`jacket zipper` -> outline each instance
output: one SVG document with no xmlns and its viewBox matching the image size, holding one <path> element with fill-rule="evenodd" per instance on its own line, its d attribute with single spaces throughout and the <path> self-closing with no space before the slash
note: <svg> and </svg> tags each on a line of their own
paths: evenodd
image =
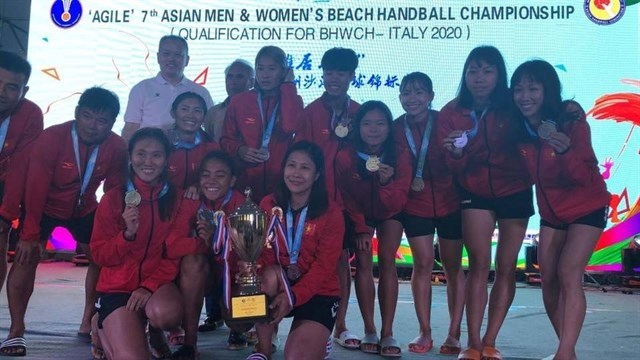
<svg viewBox="0 0 640 360">
<path fill-rule="evenodd" d="M 544 200 L 548 207 L 552 215 L 561 223 L 562 223 L 562 221 L 555 212 L 552 207 L 549 201 L 548 200 L 546 193 L 544 190 L 540 176 L 540 167 L 542 151 L 542 147 L 541 145 L 537 145 L 538 148 L 536 169 L 537 183 L 539 184 L 535 185 L 540 189 L 540 191 L 543 196 Z"/>
<path fill-rule="evenodd" d="M 154 203 L 152 198 L 153 196 L 154 189 L 152 187 L 150 198 L 149 198 L 151 209 L 151 226 L 144 253 L 143 257 L 140 262 L 139 267 L 139 271 L 138 275 L 139 279 L 139 284 L 143 283 L 142 282 L 142 268 L 148 254 L 148 252 L 153 235 L 154 224 L 155 218 Z"/>
</svg>

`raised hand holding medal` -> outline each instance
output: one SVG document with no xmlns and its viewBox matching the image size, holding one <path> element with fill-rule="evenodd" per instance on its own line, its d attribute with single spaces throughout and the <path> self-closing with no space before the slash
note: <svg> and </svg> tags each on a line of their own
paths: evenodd
<svg viewBox="0 0 640 360">
<path fill-rule="evenodd" d="M 547 121 L 542 121 L 538 127 L 537 132 L 538 135 L 541 139 L 548 140 L 552 137 L 550 136 L 557 131 L 556 123 L 554 121 L 546 120 Z"/>
<path fill-rule="evenodd" d="M 140 204 L 141 200 L 141 196 L 139 192 L 135 189 L 134 189 L 127 191 L 125 195 L 124 201 L 126 206 L 132 206 L 136 207 Z"/>
<path fill-rule="evenodd" d="M 370 156 L 369 156 L 365 163 L 365 166 L 368 171 L 373 172 L 377 172 L 380 168 L 381 161 L 379 160 L 381 159 L 374 155 Z"/>
</svg>

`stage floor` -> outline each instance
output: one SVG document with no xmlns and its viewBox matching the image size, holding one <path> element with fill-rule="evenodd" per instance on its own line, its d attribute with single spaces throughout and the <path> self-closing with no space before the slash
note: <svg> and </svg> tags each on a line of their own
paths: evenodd
<svg viewBox="0 0 640 360">
<path fill-rule="evenodd" d="M 27 331 L 28 359 L 52 359 L 83 360 L 90 359 L 90 346 L 78 340 L 76 334 L 82 310 L 84 292 L 83 284 L 86 268 L 76 266 L 68 262 L 43 263 L 39 266 L 35 290 L 27 315 Z M 619 359 L 636 359 L 640 353 L 640 290 L 628 295 L 614 289 L 604 293 L 598 289 L 588 288 L 586 292 L 588 307 L 585 323 L 578 345 L 578 358 L 582 360 Z M 506 359 L 543 359 L 552 354 L 557 344 L 554 332 L 545 314 L 539 289 L 519 282 L 516 297 L 503 327 L 497 344 Z M 427 356 L 408 353 L 407 345 L 417 334 L 418 328 L 412 301 L 410 283 L 401 282 L 399 300 L 394 329 L 395 336 L 402 346 L 404 359 L 454 359 L 455 357 L 439 355 L 437 349 L 446 336 L 448 319 L 446 300 L 446 290 L 444 285 L 433 285 L 432 327 L 435 348 Z M 228 330 L 223 329 L 208 333 L 200 333 L 199 347 L 201 352 L 201 359 L 245 359 L 250 350 L 231 352 L 224 349 Z M 355 297 L 352 293 L 348 315 L 348 324 L 354 333 L 362 335 L 363 328 Z M 6 336 L 9 324 L 9 319 L 5 288 L 0 297 L 0 339 Z M 371 359 L 376 357 L 356 351 L 348 351 L 335 344 L 331 359 Z M 285 320 L 280 331 L 281 349 L 274 355 L 273 359 L 283 359 L 283 348 L 291 321 Z M 464 324 L 462 342 L 466 341 Z M 375 323 L 380 326 L 379 313 Z"/>
</svg>

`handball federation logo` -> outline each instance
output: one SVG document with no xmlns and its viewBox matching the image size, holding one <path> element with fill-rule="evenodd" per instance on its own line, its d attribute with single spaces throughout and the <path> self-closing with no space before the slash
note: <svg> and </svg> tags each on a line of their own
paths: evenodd
<svg viewBox="0 0 640 360">
<path fill-rule="evenodd" d="M 56 25 L 62 28 L 69 28 L 75 26 L 82 17 L 82 7 L 79 0 L 55 0 L 52 5 L 50 12 L 52 20 Z"/>
<path fill-rule="evenodd" d="M 601 25 L 611 25 L 618 21 L 624 14 L 626 6 L 624 0 L 585 0 L 584 6 L 584 10 L 588 18 L 595 23 Z"/>
</svg>

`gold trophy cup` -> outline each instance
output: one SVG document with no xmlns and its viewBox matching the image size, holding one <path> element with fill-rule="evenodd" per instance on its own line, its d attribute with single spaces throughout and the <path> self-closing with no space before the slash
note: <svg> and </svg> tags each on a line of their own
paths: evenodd
<svg viewBox="0 0 640 360">
<path fill-rule="evenodd" d="M 268 314 L 267 309 L 268 304 L 266 295 L 261 290 L 261 283 L 256 271 L 254 262 L 258 259 L 266 243 L 268 221 L 266 212 L 260 209 L 250 198 L 251 191 L 248 187 L 245 191 L 246 200 L 238 209 L 228 216 L 228 226 L 229 236 L 234 250 L 240 259 L 248 264 L 246 266 L 236 279 L 237 287 L 230 299 L 229 306 L 231 320 L 257 320 L 266 319 Z"/>
</svg>

